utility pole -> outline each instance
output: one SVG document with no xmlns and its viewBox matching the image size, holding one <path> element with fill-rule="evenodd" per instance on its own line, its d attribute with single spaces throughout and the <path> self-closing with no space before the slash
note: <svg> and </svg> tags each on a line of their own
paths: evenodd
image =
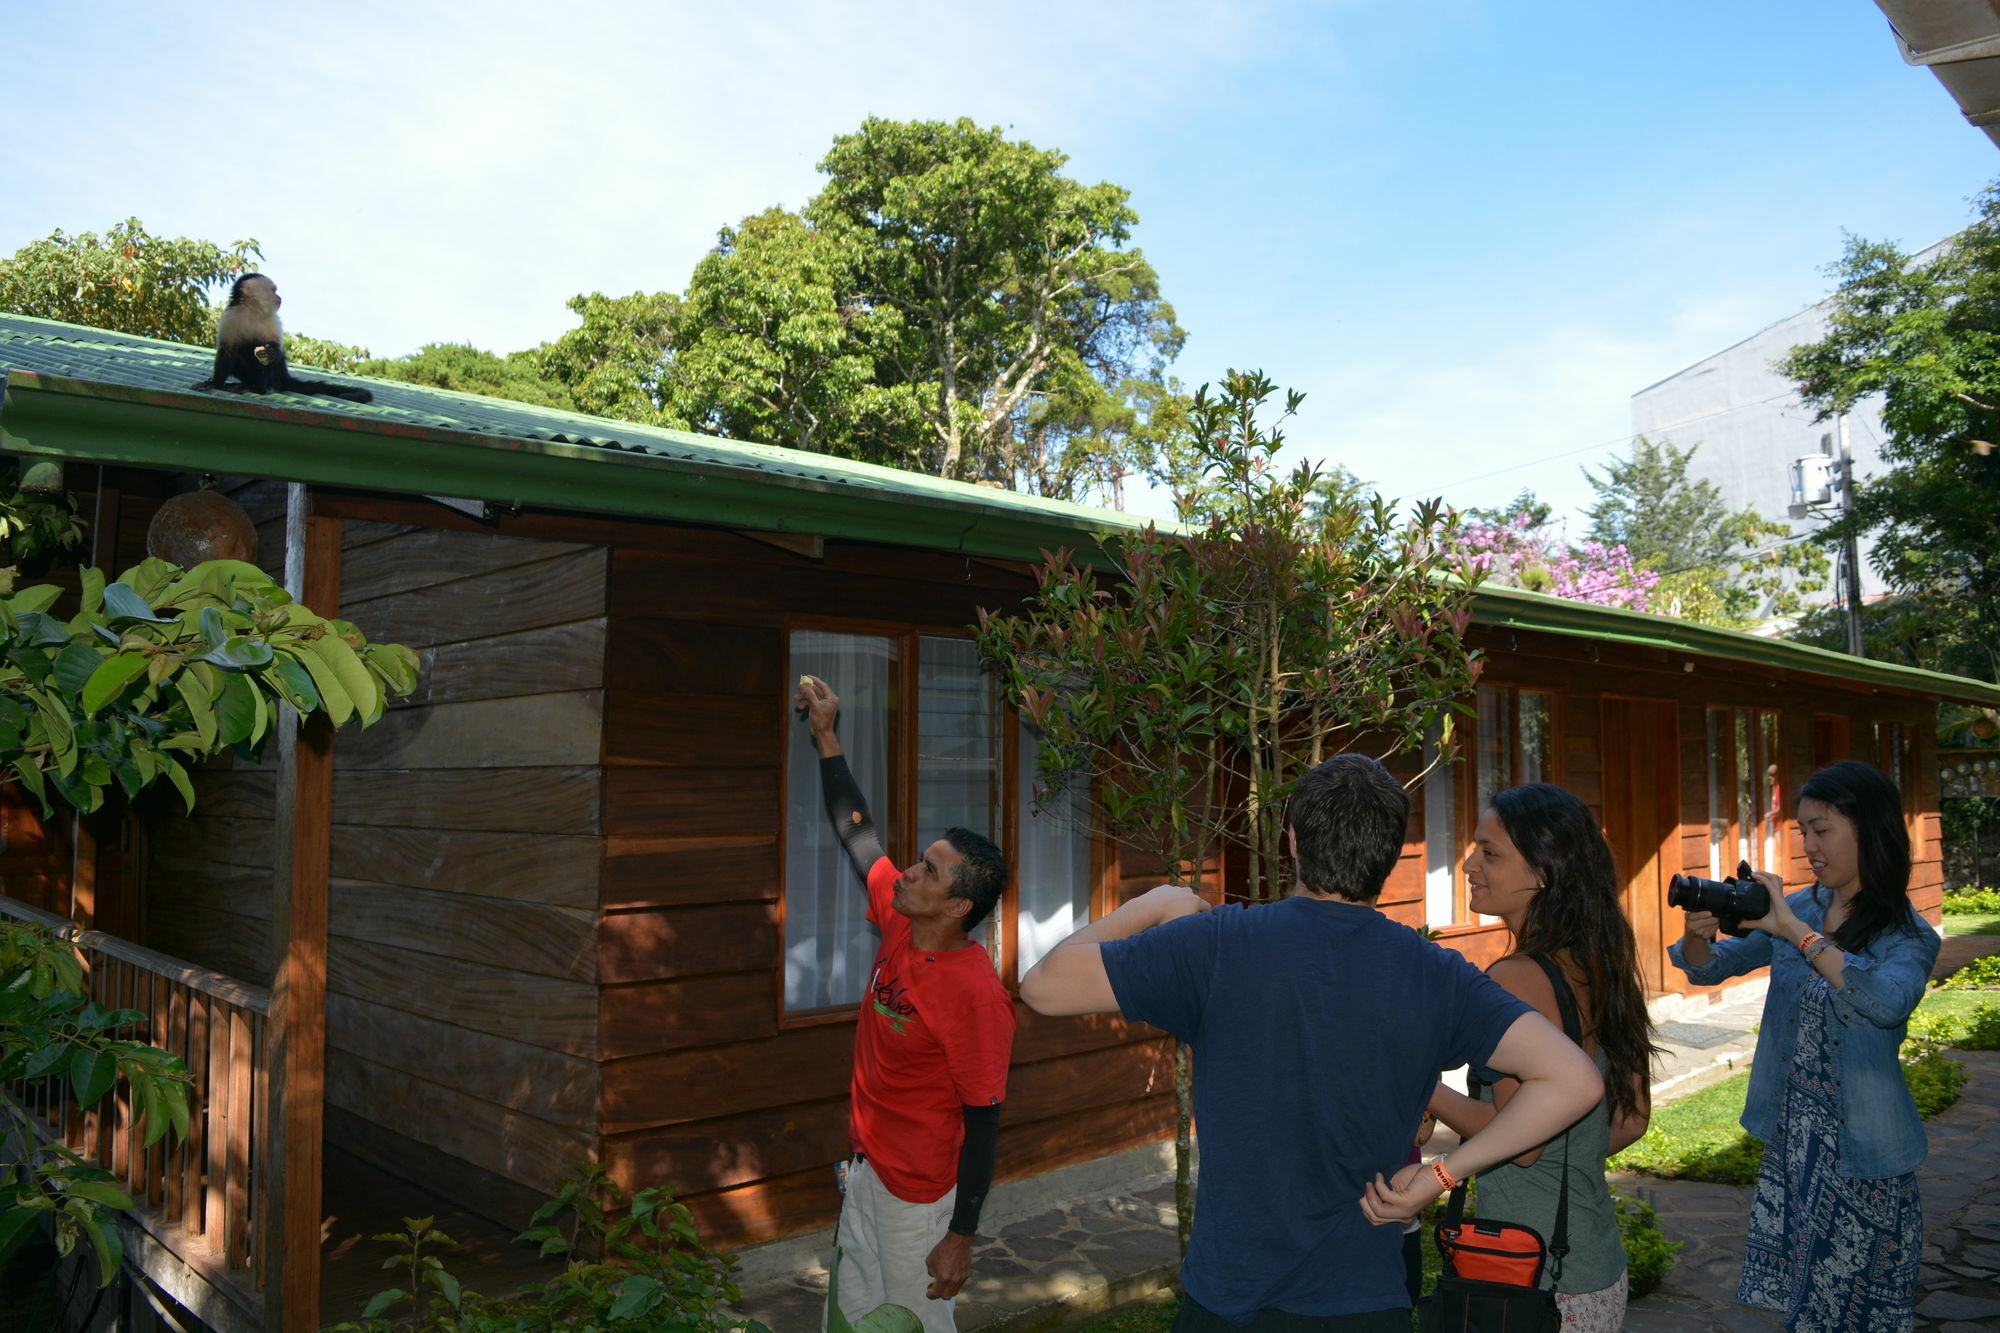
<svg viewBox="0 0 2000 1333">
<path fill-rule="evenodd" d="M 1847 652 L 1855 657 L 1865 657 L 1862 624 L 1861 574 L 1859 561 L 1858 540 L 1850 524 L 1843 546 L 1846 592 Z M 1855 478 L 1847 414 L 1841 413 L 1835 417 L 1839 452 L 1841 512 L 1844 520 L 1851 520 L 1855 506 Z"/>
</svg>

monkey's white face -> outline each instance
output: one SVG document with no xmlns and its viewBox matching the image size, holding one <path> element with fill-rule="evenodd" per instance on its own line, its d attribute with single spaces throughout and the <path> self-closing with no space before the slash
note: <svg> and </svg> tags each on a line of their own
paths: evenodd
<svg viewBox="0 0 2000 1333">
<path fill-rule="evenodd" d="M 258 277 L 245 282 L 240 289 L 243 303 L 262 313 L 275 313 L 281 304 L 281 299 L 273 282 L 266 278 Z"/>
</svg>

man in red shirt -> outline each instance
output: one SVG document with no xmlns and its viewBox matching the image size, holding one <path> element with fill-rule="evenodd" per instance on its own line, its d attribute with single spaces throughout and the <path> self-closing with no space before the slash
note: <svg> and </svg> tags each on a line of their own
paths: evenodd
<svg viewBox="0 0 2000 1333">
<path fill-rule="evenodd" d="M 985 951 L 968 937 L 996 906 L 1008 873 L 1003 856 L 989 838 L 953 827 L 901 873 L 887 857 L 834 731 L 840 701 L 824 682 L 805 676 L 796 692 L 819 753 L 827 811 L 869 894 L 868 918 L 883 934 L 858 1018 L 850 1131 L 853 1148 L 838 1231 L 840 1305 L 851 1321 L 888 1302 L 917 1312 L 927 1333 L 953 1333 L 953 1298 L 969 1277 L 972 1240 L 991 1180 L 1015 1022 L 1012 1004 Z"/>
</svg>

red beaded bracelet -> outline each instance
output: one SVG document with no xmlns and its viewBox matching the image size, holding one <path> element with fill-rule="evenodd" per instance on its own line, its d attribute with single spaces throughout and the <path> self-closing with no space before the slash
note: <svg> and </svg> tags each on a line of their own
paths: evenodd
<svg viewBox="0 0 2000 1333">
<path fill-rule="evenodd" d="M 1431 1159 L 1428 1164 L 1446 1192 L 1457 1189 L 1459 1182 L 1453 1180 L 1443 1164 L 1443 1157 Z"/>
</svg>

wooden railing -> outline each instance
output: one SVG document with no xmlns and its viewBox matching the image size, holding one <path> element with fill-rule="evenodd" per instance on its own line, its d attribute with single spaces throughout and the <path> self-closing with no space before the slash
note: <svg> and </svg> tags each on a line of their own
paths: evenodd
<svg viewBox="0 0 2000 1333">
<path fill-rule="evenodd" d="M 42 1131 L 115 1173 L 135 1200 L 138 1224 L 193 1272 L 219 1290 L 254 1319 L 262 1306 L 264 1255 L 259 1254 L 265 1191 L 266 1095 L 265 1026 L 270 1006 L 270 992 L 97 931 L 74 931 L 64 919 L 0 896 L 0 915 L 58 929 L 76 945 L 85 960 L 89 998 L 109 1009 L 133 1009 L 147 1014 L 147 1025 L 132 1035 L 181 1056 L 191 1076 L 189 1134 L 180 1140 L 170 1133 L 148 1148 L 124 1082 L 92 1110 L 79 1110 L 64 1080 L 7 1090 L 31 1113 Z"/>
</svg>

